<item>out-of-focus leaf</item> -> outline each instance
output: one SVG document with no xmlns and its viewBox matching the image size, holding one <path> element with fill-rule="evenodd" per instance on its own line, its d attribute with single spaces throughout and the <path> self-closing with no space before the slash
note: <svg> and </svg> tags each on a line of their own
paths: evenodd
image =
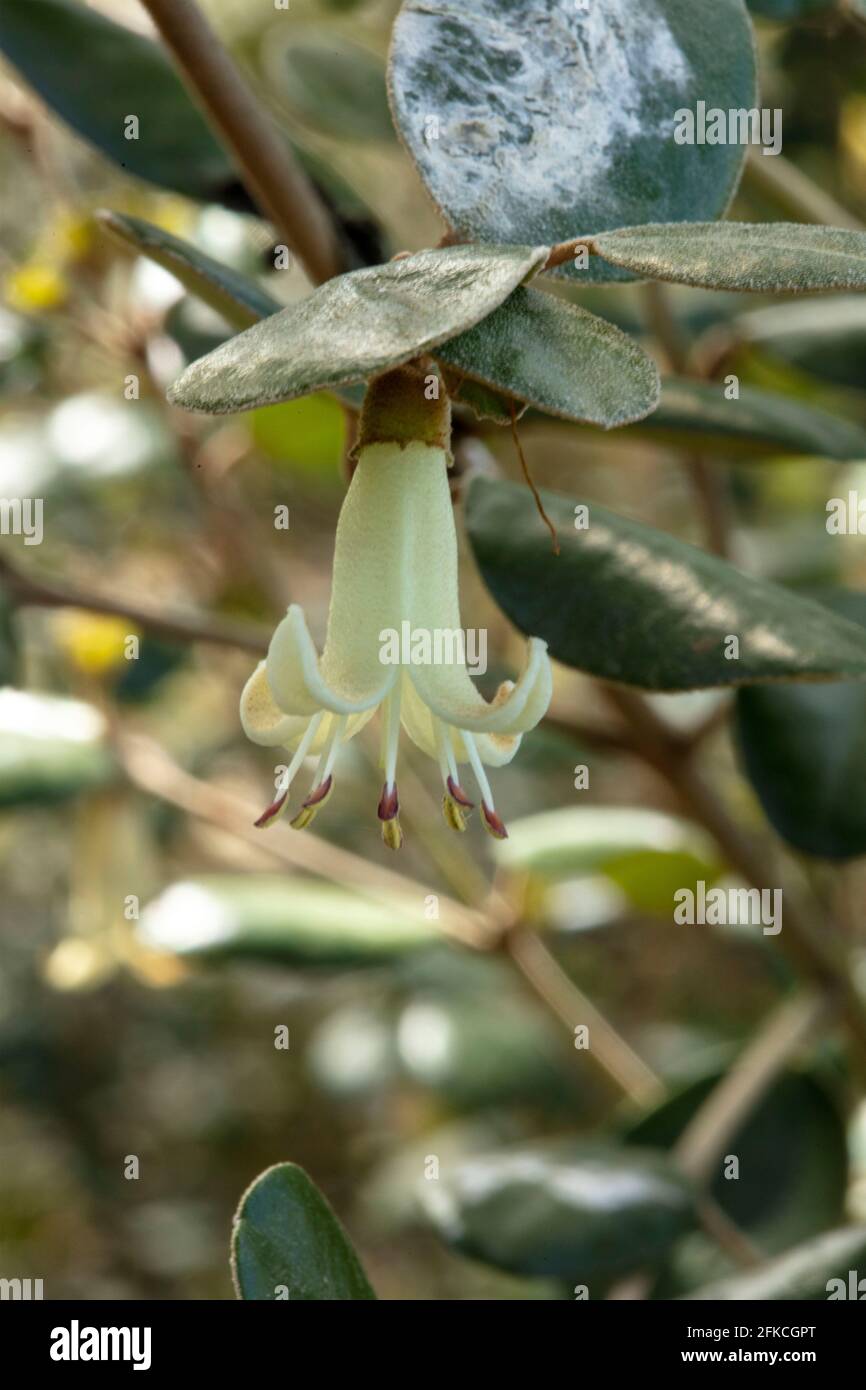
<svg viewBox="0 0 866 1390">
<path fill-rule="evenodd" d="M 781 684 L 737 692 L 737 728 L 747 774 L 771 823 L 781 836 L 800 851 L 833 859 L 846 859 L 866 853 L 866 685 L 856 682 L 840 682 L 818 686 Z M 822 602 L 835 612 L 866 628 L 866 594 L 840 590 L 821 592 Z"/>
<path fill-rule="evenodd" d="M 749 9 L 757 15 L 781 21 L 793 21 L 811 17 L 819 13 L 837 10 L 839 6 L 839 0 L 746 0 Z"/>
<path fill-rule="evenodd" d="M 398 261 L 336 277 L 304 299 L 252 327 L 191 365 L 168 393 L 176 405 L 208 413 L 227 413 L 292 399 L 320 389 L 356 383 L 423 353 L 470 327 L 491 312 L 546 259 L 546 248 L 457 246 L 421 252 Z"/>
<path fill-rule="evenodd" d="M 691 1300 L 730 1301 L 826 1301 L 832 1299 L 863 1299 L 858 1273 L 866 1261 L 866 1225 L 840 1228 L 808 1242 L 769 1261 L 754 1271 L 740 1273 L 706 1286 L 683 1297 Z"/>
<path fill-rule="evenodd" d="M 469 1159 L 434 1183 L 424 1184 L 423 1202 L 442 1238 L 465 1254 L 518 1274 L 555 1277 L 574 1283 L 608 1282 L 661 1259 L 693 1222 L 693 1199 L 687 1184 L 670 1164 L 657 1155 L 596 1146 L 556 1143 L 505 1151 Z"/>
<path fill-rule="evenodd" d="M 818 1077 L 804 1073 L 790 1073 L 779 1079 L 724 1147 L 711 1187 L 713 1197 L 739 1227 L 751 1235 L 759 1247 L 773 1255 L 836 1224 L 842 1218 L 848 1163 L 845 1123 L 838 1105 Z M 671 1147 L 721 1077 L 714 1075 L 700 1079 L 640 1120 L 627 1135 L 628 1143 L 665 1149 Z M 677 1255 L 673 1272 L 674 1288 L 727 1273 L 727 1263 L 710 1239 L 695 1233 Z M 737 1156 L 739 1167 L 737 1178 L 724 1177 L 726 1155 Z"/>
<path fill-rule="evenodd" d="M 65 398 L 52 408 L 46 419 L 46 437 L 53 457 L 70 475 L 96 484 L 103 480 L 135 475 L 154 469 L 173 457 L 176 447 L 168 428 L 164 412 L 155 402 L 143 400 L 131 407 L 114 393 L 107 391 L 88 391 Z"/>
<path fill-rule="evenodd" d="M 499 308 L 472 329 L 440 347 L 435 355 L 447 364 L 486 384 L 553 414 L 610 428 L 640 419 L 652 411 L 658 401 L 659 379 L 656 367 L 639 346 L 615 326 L 582 309 L 535 290 L 521 287 Z"/>
<path fill-rule="evenodd" d="M 475 1112 L 491 1107 L 522 1103 L 536 1105 L 564 1102 L 571 1093 L 563 1073 L 559 1034 L 537 1010 L 505 989 L 497 998 L 477 994 L 453 999 L 421 994 L 408 1005 L 399 1018 L 396 1035 L 397 1057 L 403 1071 L 413 1082 L 443 1099 L 449 1108 Z"/>
<path fill-rule="evenodd" d="M 679 378 L 665 378 L 662 383 L 661 401 L 655 412 L 635 427 L 649 439 L 659 438 L 687 448 L 709 446 L 734 455 L 780 454 L 816 456 L 844 461 L 866 457 L 866 431 L 859 424 L 788 396 L 742 385 L 737 399 L 726 399 L 724 385 Z"/>
<path fill-rule="evenodd" d="M 605 0 L 605 4 L 567 5 L 551 0 L 502 6 L 501 0 L 405 0 L 395 26 L 390 59 L 390 91 L 395 120 L 429 190 L 451 225 L 466 238 L 497 242 L 565 241 L 583 231 L 643 223 L 648 219 L 709 218 L 722 214 L 735 188 L 744 156 L 743 146 L 677 145 L 674 140 L 675 113 L 705 99 L 708 107 L 737 108 L 754 106 L 755 70 L 752 34 L 741 0 L 720 0 L 697 11 L 691 0 Z M 623 277 L 598 260 L 587 271 L 571 272 L 585 281 Z"/>
<path fill-rule="evenodd" d="M 467 509 L 468 532 L 483 578 L 499 605 L 521 631 L 547 640 L 552 657 L 600 678 L 660 691 L 739 685 L 778 679 L 866 678 L 866 636 L 860 627 L 823 606 L 773 584 L 747 576 L 724 561 L 661 532 L 589 503 L 589 528 L 575 530 L 575 501 L 558 494 L 542 492 L 545 508 L 557 528 L 562 553 L 552 555 L 549 536 L 522 486 L 477 477 L 470 486 Z M 738 637 L 739 659 L 727 659 L 725 652 L 728 637 Z"/>
<path fill-rule="evenodd" d="M 727 222 L 653 224 L 629 227 L 588 237 L 590 248 L 607 262 L 646 278 L 721 290 L 799 293 L 827 290 L 866 289 L 866 232 L 833 227 L 782 223 L 754 224 Z"/>
<path fill-rule="evenodd" d="M 273 960 L 288 966 L 332 968 L 381 964 L 440 942 L 434 926 L 424 918 L 423 903 L 391 893 L 367 897 L 344 888 L 282 875 L 221 875 L 205 876 L 173 884 L 143 910 L 139 930 L 145 944 L 184 955 Z"/>
<path fill-rule="evenodd" d="M 2 0 L 0 7 L 0 49 L 42 97 L 76 131 L 129 173 L 187 196 L 216 200 L 236 179 L 236 170 L 190 97 L 162 47 L 74 0 Z M 138 117 L 138 138 L 126 138 L 128 116 Z"/>
<path fill-rule="evenodd" d="M 190 293 L 194 294 L 236 327 L 245 328 L 278 311 L 283 307 L 253 280 L 200 251 L 188 243 L 141 219 L 109 211 L 99 211 L 96 219 L 110 234 L 163 267 L 176 277 Z"/>
<path fill-rule="evenodd" d="M 344 411 L 334 397 L 325 393 L 319 393 L 298 400 L 264 408 L 253 413 L 249 421 L 256 446 L 287 471 L 317 478 L 338 478 L 346 441 L 346 424 Z"/>
<path fill-rule="evenodd" d="M 263 1172 L 243 1195 L 235 1216 L 232 1234 L 232 1270 L 238 1297 L 245 1300 L 338 1301 L 369 1300 L 376 1298 L 351 1243 L 327 1201 L 302 1169 L 291 1163 L 280 1163 Z"/>
<path fill-rule="evenodd" d="M 496 844 L 497 858 L 505 869 L 536 874 L 553 879 L 600 872 L 624 878 L 640 857 L 667 880 L 666 863 L 672 860 L 676 868 L 676 886 L 688 884 L 690 877 L 712 879 L 720 870 L 719 859 L 708 837 L 686 821 L 658 812 L 640 808 L 592 806 L 563 808 L 509 821 L 509 838 Z"/>
<path fill-rule="evenodd" d="M 108 784 L 115 776 L 115 767 L 106 743 L 104 721 L 96 708 L 79 701 L 31 693 L 6 687 L 0 690 L 0 806 L 47 803 L 59 801 Z"/>
<path fill-rule="evenodd" d="M 733 340 L 756 344 L 818 378 L 838 384 L 860 388 L 866 374 L 866 299 L 860 294 L 792 300 L 739 315 L 730 326 Z"/>
<path fill-rule="evenodd" d="M 188 197 L 253 210 L 254 206 L 238 178 L 238 171 L 186 89 L 162 46 L 111 20 L 79 0 L 2 0 L 0 7 L 0 49 L 44 100 L 81 136 L 130 174 Z M 342 231 L 361 260 L 377 260 L 382 249 L 375 217 L 356 191 L 311 151 L 294 146 L 294 154 L 340 221 Z M 126 117 L 138 117 L 138 138 L 126 137 Z"/>
<path fill-rule="evenodd" d="M 384 66 L 380 58 L 370 50 L 338 34 L 331 33 L 295 38 L 268 63 L 268 70 L 275 93 L 285 104 L 289 112 L 316 131 L 343 140 L 394 141 L 395 133 L 388 103 Z"/>
<path fill-rule="evenodd" d="M 16 681 L 18 672 L 18 645 L 14 614 L 14 607 L 3 590 L 0 578 L 0 687 L 11 686 Z"/>
<path fill-rule="evenodd" d="M 147 700 L 156 693 L 162 681 L 180 667 L 187 658 L 188 654 L 185 644 L 161 640 L 146 634 L 141 641 L 139 654 L 136 660 L 122 661 L 114 687 L 114 695 L 121 702 L 136 703 Z"/>
</svg>

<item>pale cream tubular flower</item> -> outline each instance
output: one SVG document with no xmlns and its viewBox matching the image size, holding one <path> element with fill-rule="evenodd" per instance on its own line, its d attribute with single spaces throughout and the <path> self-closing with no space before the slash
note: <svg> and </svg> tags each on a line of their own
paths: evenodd
<svg viewBox="0 0 866 1390">
<path fill-rule="evenodd" d="M 460 783 L 459 766 L 468 763 L 479 790 L 484 824 L 492 835 L 502 838 L 508 834 L 496 810 L 485 767 L 506 765 L 514 757 L 523 735 L 543 718 L 551 698 L 552 677 L 545 642 L 532 637 L 528 642 L 523 672 L 516 682 L 504 681 L 491 703 L 478 693 L 463 661 L 452 664 L 382 664 L 383 632 L 401 632 L 407 622 L 412 632 L 454 631 L 461 628 L 458 589 L 458 550 L 448 478 L 450 425 L 449 401 L 426 401 L 424 374 L 404 367 L 374 381 L 368 389 L 357 448 L 357 464 L 337 525 L 331 598 L 324 650 L 319 657 L 300 607 L 292 605 L 274 633 L 267 656 L 248 681 L 241 697 L 240 716 L 246 735 L 261 746 L 285 746 L 293 755 L 276 799 L 256 824 L 269 826 L 287 807 L 291 785 L 307 756 L 318 754 L 318 765 L 309 791 L 292 825 L 303 829 L 330 797 L 338 751 L 381 707 L 384 784 L 378 809 L 385 844 L 397 849 L 402 842 L 396 774 L 400 724 L 416 745 L 438 763 L 444 787 L 443 810 L 449 825 L 461 831 L 474 804 Z"/>
</svg>

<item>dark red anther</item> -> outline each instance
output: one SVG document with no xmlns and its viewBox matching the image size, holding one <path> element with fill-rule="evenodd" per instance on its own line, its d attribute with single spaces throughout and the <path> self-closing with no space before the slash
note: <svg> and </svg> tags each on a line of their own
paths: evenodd
<svg viewBox="0 0 866 1390">
<path fill-rule="evenodd" d="M 285 792 L 272 803 L 261 815 L 254 823 L 256 828 L 265 828 L 277 817 L 282 810 L 287 799 L 288 792 Z"/>
<path fill-rule="evenodd" d="M 504 824 L 501 819 L 494 810 L 482 802 L 482 814 L 486 829 L 495 838 L 500 839 L 504 839 L 508 838 L 508 833 Z"/>
<path fill-rule="evenodd" d="M 390 788 L 385 783 L 378 807 L 378 817 L 382 822 L 393 820 L 399 814 L 399 802 L 396 784 Z"/>
<path fill-rule="evenodd" d="M 467 810 L 473 810 L 475 804 L 470 800 L 465 792 L 459 784 L 449 775 L 446 783 L 449 793 L 453 799 L 458 805 Z"/>
</svg>

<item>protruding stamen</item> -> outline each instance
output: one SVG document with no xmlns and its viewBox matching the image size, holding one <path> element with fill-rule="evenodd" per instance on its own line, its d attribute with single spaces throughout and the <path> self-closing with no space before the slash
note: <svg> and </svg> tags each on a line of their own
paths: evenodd
<svg viewBox="0 0 866 1390">
<path fill-rule="evenodd" d="M 386 781 L 378 807 L 378 816 L 381 823 L 383 842 L 391 849 L 400 849 L 403 843 L 403 835 L 399 820 L 399 799 L 396 785 L 389 787 Z"/>
<path fill-rule="evenodd" d="M 254 823 L 256 828 L 267 828 L 280 818 L 287 808 L 289 792 L 293 781 L 314 740 L 324 715 L 323 711 L 313 716 L 285 773 L 278 784 L 279 795 Z"/>
<path fill-rule="evenodd" d="M 442 804 L 443 815 L 450 828 L 461 833 L 466 830 L 466 816 L 475 807 L 458 782 L 456 761 L 451 744 L 451 735 L 438 718 L 433 715 L 433 720 L 437 758 L 445 789 Z"/>
<path fill-rule="evenodd" d="M 329 774 L 325 781 L 314 787 L 303 804 L 301 809 L 291 822 L 292 829 L 304 829 L 311 824 L 317 814 L 327 802 L 333 789 L 333 777 Z"/>
<path fill-rule="evenodd" d="M 485 828 L 491 836 L 499 840 L 508 838 L 507 829 L 495 810 L 489 783 L 473 735 L 465 731 L 461 731 L 468 758 L 482 794 L 482 817 Z"/>
<path fill-rule="evenodd" d="M 463 809 L 469 811 L 474 809 L 475 803 L 470 800 L 466 793 L 450 774 L 446 781 L 447 788 L 451 798 Z"/>
<path fill-rule="evenodd" d="M 485 828 L 492 837 L 501 840 L 508 839 L 508 834 L 507 829 L 501 819 L 492 807 L 482 801 L 482 817 Z"/>
<path fill-rule="evenodd" d="M 330 796 L 333 786 L 332 771 L 336 757 L 338 746 L 347 722 L 347 716 L 343 715 L 334 718 L 333 726 L 326 741 L 320 757 L 313 786 L 300 811 L 290 823 L 294 829 L 303 829 L 307 827 L 326 803 Z"/>
<path fill-rule="evenodd" d="M 482 801 L 490 811 L 494 811 L 494 803 L 490 787 L 473 735 L 461 729 L 461 735 L 475 777 L 480 789 Z"/>
<path fill-rule="evenodd" d="M 395 785 L 397 757 L 399 744 L 401 693 L 399 675 L 397 681 L 385 698 L 382 734 L 382 757 L 385 774 L 385 789 L 393 789 Z"/>
<path fill-rule="evenodd" d="M 273 823 L 282 815 L 286 808 L 288 800 L 288 790 L 286 790 L 264 811 L 254 823 L 256 828 L 266 828 Z"/>
</svg>

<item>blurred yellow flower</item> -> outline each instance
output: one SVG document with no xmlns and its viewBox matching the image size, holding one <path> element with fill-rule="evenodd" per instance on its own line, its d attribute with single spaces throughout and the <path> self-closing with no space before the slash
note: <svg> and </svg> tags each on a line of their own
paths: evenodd
<svg viewBox="0 0 866 1390">
<path fill-rule="evenodd" d="M 68 299 L 70 284 L 63 272 L 53 265 L 38 261 L 30 261 L 13 270 L 7 278 L 5 288 L 7 302 L 10 308 L 21 313 L 36 313 L 52 311 L 62 306 Z"/>
<path fill-rule="evenodd" d="M 74 666 L 87 675 L 101 675 L 115 668 L 125 657 L 125 643 L 128 636 L 136 635 L 128 620 L 95 614 L 73 609 L 66 609 L 56 615 L 55 624 L 58 643 Z"/>
</svg>

